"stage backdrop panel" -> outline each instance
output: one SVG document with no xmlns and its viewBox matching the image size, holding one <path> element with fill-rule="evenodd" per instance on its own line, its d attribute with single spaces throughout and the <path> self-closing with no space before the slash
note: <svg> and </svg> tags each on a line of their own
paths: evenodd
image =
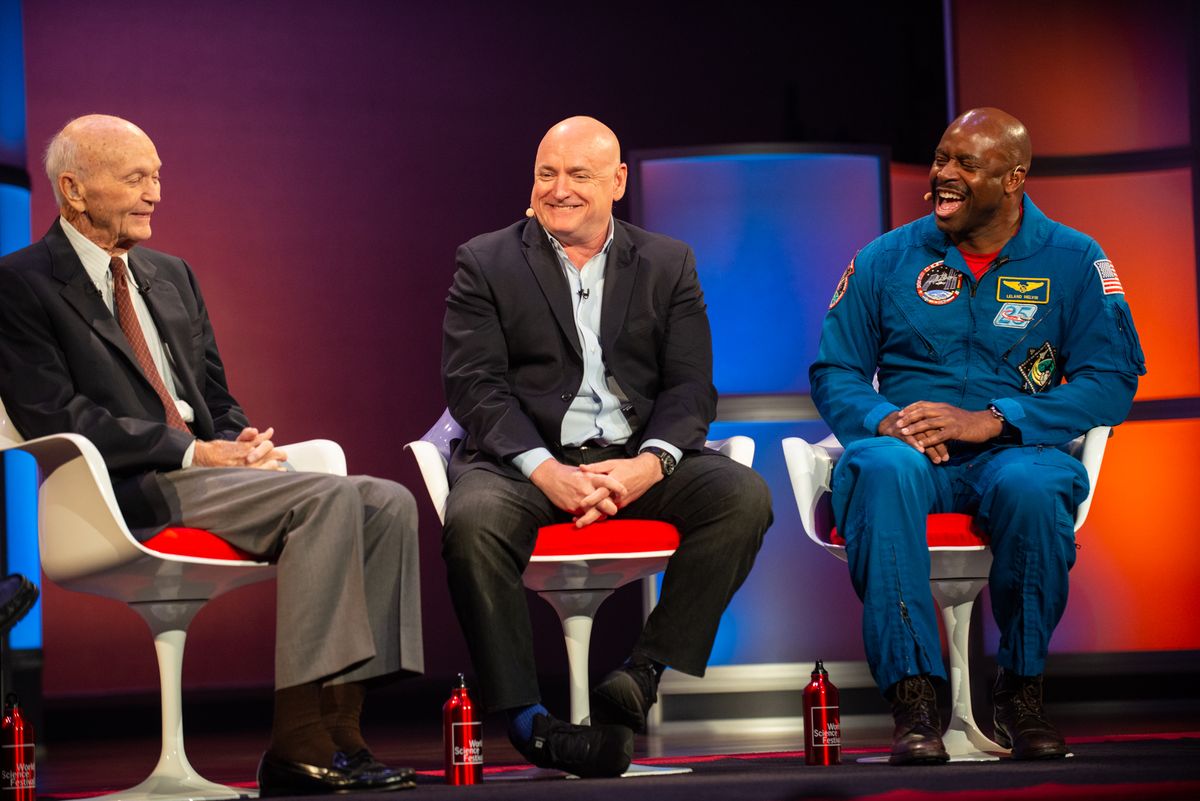
<svg viewBox="0 0 1200 801">
<path fill-rule="evenodd" d="M 810 662 L 814 659 L 861 660 L 860 607 L 843 567 L 803 535 L 779 444 L 786 435 L 817 441 L 829 432 L 808 403 L 808 367 L 815 357 L 821 326 L 835 285 L 855 252 L 884 231 L 890 215 L 888 157 L 882 148 L 736 146 L 718 150 L 635 153 L 631 161 L 632 212 L 638 225 L 684 240 L 693 247 L 713 329 L 714 380 L 723 400 L 738 395 L 737 413 L 721 412 L 710 434 L 715 439 L 743 433 L 757 440 L 755 466 L 771 487 L 776 517 L 754 569 L 723 617 L 710 666 Z"/>
</svg>

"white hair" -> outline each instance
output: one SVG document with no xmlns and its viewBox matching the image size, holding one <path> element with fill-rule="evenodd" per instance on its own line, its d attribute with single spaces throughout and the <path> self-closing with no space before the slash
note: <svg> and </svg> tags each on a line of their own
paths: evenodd
<svg viewBox="0 0 1200 801">
<path fill-rule="evenodd" d="M 75 120 L 71 120 L 52 137 L 46 148 L 43 160 L 47 176 L 51 184 L 57 204 L 61 207 L 64 201 L 58 178 L 65 172 L 73 172 L 82 174 L 84 170 L 80 160 L 78 143 L 75 138 L 65 133 L 67 128 Z"/>
</svg>

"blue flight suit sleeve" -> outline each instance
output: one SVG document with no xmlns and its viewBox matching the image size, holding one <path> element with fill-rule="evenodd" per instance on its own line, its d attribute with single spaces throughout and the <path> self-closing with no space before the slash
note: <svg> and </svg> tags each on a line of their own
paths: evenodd
<svg viewBox="0 0 1200 801">
<path fill-rule="evenodd" d="M 843 445 L 862 439 L 876 436 L 880 422 L 898 407 L 888 401 L 876 390 L 873 381 L 878 361 L 881 333 L 879 286 L 881 281 L 874 266 L 875 245 L 868 245 L 852 261 L 839 281 L 823 324 L 817 357 L 809 371 L 812 398 L 820 414 Z"/>
<path fill-rule="evenodd" d="M 1094 426 L 1120 424 L 1129 412 L 1138 383 L 1138 377 L 1146 373 L 1144 356 L 1128 305 L 1114 270 L 1099 246 L 1094 243 L 1082 256 L 1084 262 L 1078 268 L 1087 272 L 1075 296 L 1065 300 L 1070 305 L 1059 313 L 1067 314 L 1065 341 L 1059 346 L 1057 374 L 1066 380 L 1042 392 L 995 399 L 991 401 L 1018 432 L 1023 444 L 1061 444 L 1081 435 Z M 1102 279 L 1101 270 L 1112 271 L 1109 281 Z"/>
</svg>

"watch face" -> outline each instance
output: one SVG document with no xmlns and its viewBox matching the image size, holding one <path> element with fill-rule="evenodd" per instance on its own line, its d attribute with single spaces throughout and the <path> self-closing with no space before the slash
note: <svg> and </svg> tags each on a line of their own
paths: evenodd
<svg viewBox="0 0 1200 801">
<path fill-rule="evenodd" d="M 676 459 L 668 452 L 661 449 L 655 449 L 656 454 L 659 458 L 664 476 L 668 476 L 672 474 L 676 467 Z"/>
</svg>

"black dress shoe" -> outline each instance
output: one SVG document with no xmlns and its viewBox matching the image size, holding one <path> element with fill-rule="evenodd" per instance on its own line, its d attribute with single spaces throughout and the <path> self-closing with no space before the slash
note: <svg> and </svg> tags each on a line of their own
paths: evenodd
<svg viewBox="0 0 1200 801">
<path fill-rule="evenodd" d="M 268 752 L 263 755 L 258 768 L 257 778 L 261 797 L 400 790 L 415 787 L 415 774 L 410 768 L 389 768 L 377 762 L 366 752 L 371 764 L 361 762 L 355 766 L 343 752 L 337 751 L 329 767 L 311 765 L 281 758 Z"/>
<path fill-rule="evenodd" d="M 995 737 L 999 744 L 1012 750 L 1012 759 L 1029 760 L 1060 758 L 1066 756 L 1069 751 L 1062 736 L 1044 716 L 1043 707 L 1043 675 L 1024 677 L 1000 669 L 993 692 Z"/>
<path fill-rule="evenodd" d="M 623 726 L 606 725 L 588 726 L 573 725 L 547 715 L 534 716 L 533 734 L 529 742 L 517 748 L 524 757 L 535 766 L 559 770 L 584 778 L 619 776 L 628 769 L 632 756 L 634 738 L 631 730 Z"/>
<path fill-rule="evenodd" d="M 639 733 L 646 731 L 647 713 L 657 700 L 658 673 L 650 663 L 629 659 L 623 665 L 606 676 L 593 690 L 590 697 L 591 719 L 593 723 L 621 725 Z"/>
<path fill-rule="evenodd" d="M 0 635 L 6 632 L 24 617 L 36 602 L 39 592 L 37 587 L 30 580 L 19 574 L 11 574 L 0 581 Z"/>
<path fill-rule="evenodd" d="M 932 764 L 947 762 L 949 758 L 942 741 L 940 719 L 937 709 L 934 688 L 926 675 L 909 676 L 889 688 L 887 696 L 891 703 L 895 725 L 889 763 L 895 765 Z"/>
</svg>

